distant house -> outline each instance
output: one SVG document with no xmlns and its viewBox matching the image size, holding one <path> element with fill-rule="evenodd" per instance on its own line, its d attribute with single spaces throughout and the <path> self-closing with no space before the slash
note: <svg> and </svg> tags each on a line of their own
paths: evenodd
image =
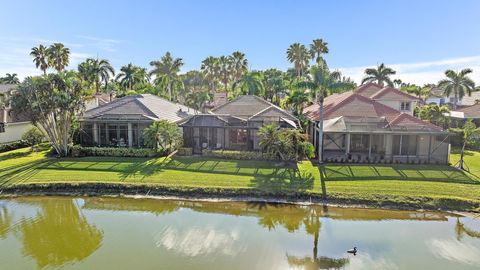
<svg viewBox="0 0 480 270">
<path fill-rule="evenodd" d="M 203 149 L 221 149 L 242 150 L 251 151 L 260 150 L 259 141 L 257 133 L 259 128 L 270 123 L 275 123 L 284 128 L 298 128 L 298 119 L 286 111 L 271 103 L 257 96 L 246 95 L 240 96 L 229 102 L 214 108 L 208 113 L 193 115 L 180 122 L 180 126 L 183 127 L 184 141 L 184 146 L 192 148 L 194 153 L 201 154 Z"/>
<path fill-rule="evenodd" d="M 86 111 L 80 120 L 81 126 L 80 139 L 80 143 L 85 146 L 131 147 L 141 147 L 144 145 L 143 134 L 143 130 L 155 121 L 163 120 L 167 120 L 171 122 L 178 122 L 199 112 L 193 109 L 180 104 L 171 102 L 157 96 L 149 94 L 140 94 L 142 95 L 128 96 L 116 99 L 111 102 Z"/>
<path fill-rule="evenodd" d="M 12 95 L 15 90 L 16 85 L 6 84 L 0 84 L 0 101 L 5 105 L 2 107 L 0 107 L 0 143 L 6 143 L 15 141 L 20 140 L 23 134 L 32 126 L 28 118 L 21 114 L 21 112 L 16 112 L 12 110 L 10 104 L 8 104 L 8 98 Z"/>
<path fill-rule="evenodd" d="M 439 127 L 412 116 L 414 104 L 419 100 L 415 97 L 390 87 L 383 88 L 376 84 L 369 83 L 361 86 L 356 90 L 329 96 L 324 100 L 324 115 L 323 126 L 324 132 L 322 157 L 324 161 L 333 160 L 346 160 L 364 162 L 398 162 L 407 163 L 414 162 L 447 164 L 449 160 L 449 134 Z M 314 104 L 304 109 L 304 116 L 310 120 L 309 134 L 313 144 L 318 148 L 319 104 Z"/>
<path fill-rule="evenodd" d="M 460 108 L 455 111 L 451 111 L 449 114 L 450 117 L 454 118 L 468 120 L 466 119 L 471 119 L 477 121 L 475 122 L 480 122 L 480 103 L 477 103 L 477 104 Z"/>
<path fill-rule="evenodd" d="M 449 105 L 455 103 L 455 98 L 453 94 L 449 96 L 445 96 L 444 91 L 441 89 L 434 87 L 431 91 L 429 97 L 425 99 L 425 104 Z M 470 96 L 466 94 L 461 100 L 460 98 L 457 102 L 457 106 L 471 106 L 477 103 L 480 99 L 480 91 L 475 91 L 477 92 L 472 92 Z"/>
</svg>

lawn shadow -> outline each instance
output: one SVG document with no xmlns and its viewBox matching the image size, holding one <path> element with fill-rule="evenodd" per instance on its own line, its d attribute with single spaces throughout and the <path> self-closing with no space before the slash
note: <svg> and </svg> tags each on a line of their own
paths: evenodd
<svg viewBox="0 0 480 270">
<path fill-rule="evenodd" d="M 53 163 L 53 161 L 47 160 L 39 160 L 26 163 L 19 166 L 15 166 L 15 169 L 9 169 L 4 171 L 4 174 L 0 172 L 0 187 L 5 187 L 17 184 L 20 184 L 29 180 L 33 176 L 38 173 L 37 169 L 49 164 Z"/>
<path fill-rule="evenodd" d="M 267 175 L 255 175 L 251 181 L 250 186 L 256 189 L 267 192 L 286 192 L 291 193 L 300 192 L 312 189 L 314 185 L 314 178 L 312 174 L 305 172 L 301 172 L 297 169 L 286 169 L 281 173 L 275 172 L 271 174 Z"/>
</svg>

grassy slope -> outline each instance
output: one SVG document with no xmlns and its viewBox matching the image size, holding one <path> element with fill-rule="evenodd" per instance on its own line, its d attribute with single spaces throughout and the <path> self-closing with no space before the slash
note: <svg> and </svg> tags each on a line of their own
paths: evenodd
<svg viewBox="0 0 480 270">
<path fill-rule="evenodd" d="M 243 161 L 180 157 L 172 159 L 112 158 L 91 157 L 71 159 L 46 159 L 45 152 L 29 153 L 27 148 L 0 154 L 0 184 L 4 186 L 38 183 L 99 183 L 97 182 L 167 186 L 174 188 L 215 188 L 238 189 L 254 188 L 265 192 L 305 192 L 319 194 L 326 194 L 329 198 L 356 201 L 407 204 L 414 206 L 442 206 L 446 203 L 456 203 L 461 200 L 480 204 L 480 181 L 473 175 L 465 174 L 447 166 L 409 165 L 329 165 L 322 167 L 321 171 L 309 162 L 303 162 L 298 165 L 300 173 L 296 173 L 294 167 L 288 168 L 276 167 L 274 163 L 258 161 Z M 480 153 L 470 152 L 466 158 L 473 174 L 480 175 Z M 453 164 L 459 155 L 452 155 Z"/>
</svg>

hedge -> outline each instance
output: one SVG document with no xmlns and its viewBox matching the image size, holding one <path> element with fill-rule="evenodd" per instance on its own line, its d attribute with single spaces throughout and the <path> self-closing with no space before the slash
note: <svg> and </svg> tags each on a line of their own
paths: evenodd
<svg viewBox="0 0 480 270">
<path fill-rule="evenodd" d="M 9 151 L 30 146 L 26 141 L 22 140 L 18 140 L 18 141 L 11 142 L 2 144 L 0 144 L 0 153 Z"/>
<path fill-rule="evenodd" d="M 78 145 L 74 145 L 71 152 L 73 157 L 90 156 L 99 156 L 122 157 L 152 157 L 161 156 L 165 154 L 163 151 L 158 151 L 154 149 L 146 148 L 124 148 L 102 147 L 83 147 Z"/>
<path fill-rule="evenodd" d="M 205 156 L 217 158 L 229 159 L 246 160 L 280 160 L 276 157 L 265 153 L 254 151 L 246 151 L 224 150 L 210 150 L 206 149 L 202 151 L 202 155 Z"/>
</svg>

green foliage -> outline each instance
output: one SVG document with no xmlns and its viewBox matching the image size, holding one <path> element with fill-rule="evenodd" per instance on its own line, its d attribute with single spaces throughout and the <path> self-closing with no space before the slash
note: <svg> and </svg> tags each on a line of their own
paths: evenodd
<svg viewBox="0 0 480 270">
<path fill-rule="evenodd" d="M 294 66 L 296 73 L 297 77 L 299 77 L 303 76 L 308 67 L 311 55 L 309 51 L 306 47 L 305 45 L 298 43 L 293 43 L 287 50 L 287 60 L 292 63 L 294 64 Z"/>
<path fill-rule="evenodd" d="M 440 106 L 436 104 L 431 104 L 433 105 L 424 105 L 423 107 L 419 108 L 417 114 L 420 119 L 428 121 L 432 123 L 441 127 L 445 127 L 450 119 L 444 114 L 451 112 L 447 105 Z"/>
<path fill-rule="evenodd" d="M 449 96 L 453 94 L 455 98 L 453 106 L 456 110 L 458 100 L 461 100 L 467 93 L 470 97 L 472 91 L 479 90 L 475 85 L 475 83 L 470 77 L 466 76 L 474 71 L 471 69 L 464 69 L 459 72 L 456 72 L 452 70 L 448 70 L 444 73 L 447 78 L 438 82 L 438 87 L 444 91 L 444 96 Z"/>
<path fill-rule="evenodd" d="M 460 169 L 464 169 L 464 158 L 465 148 L 469 145 L 479 144 L 478 143 L 480 139 L 480 128 L 478 128 L 472 120 L 468 120 L 464 125 L 462 128 L 458 128 L 452 129 L 450 130 L 456 132 L 457 134 L 461 134 L 461 137 L 463 142 L 460 155 L 459 166 Z"/>
<path fill-rule="evenodd" d="M 381 64 L 375 68 L 369 68 L 365 70 L 365 72 L 366 76 L 362 79 L 362 84 L 368 82 L 375 82 L 382 86 L 384 86 L 385 82 L 388 86 L 392 86 L 394 85 L 390 77 L 391 75 L 395 75 L 396 71 L 388 67 L 383 63 Z"/>
<path fill-rule="evenodd" d="M 21 140 L 17 141 L 0 144 L 0 153 L 1 153 L 18 149 L 23 148 L 29 146 L 29 145 L 26 141 Z"/>
<path fill-rule="evenodd" d="M 91 85 L 95 85 L 95 90 L 97 94 L 100 93 L 100 87 L 103 82 L 106 88 L 111 76 L 113 77 L 115 73 L 113 68 L 108 60 L 104 59 L 98 59 L 88 58 L 78 66 L 78 71 L 81 78 L 86 82 Z"/>
<path fill-rule="evenodd" d="M 177 100 L 177 94 L 175 90 L 183 83 L 178 75 L 178 73 L 183 65 L 183 60 L 180 58 L 173 58 L 169 51 L 159 60 L 149 62 L 153 69 L 150 73 L 150 75 L 154 75 L 155 77 L 154 81 L 156 85 L 160 87 L 160 89 L 165 90 L 164 93 L 168 94 L 168 97 L 170 101 Z"/>
<path fill-rule="evenodd" d="M 263 84 L 263 77 L 261 73 L 259 72 L 250 72 L 241 76 L 238 81 L 237 81 L 233 84 L 233 88 L 239 89 L 240 90 L 240 94 L 245 95 L 251 95 L 264 96 L 265 92 L 265 88 Z"/>
<path fill-rule="evenodd" d="M 264 153 L 256 151 L 247 151 L 225 150 L 212 150 L 206 149 L 202 151 L 202 155 L 208 157 L 236 160 L 279 160 L 278 156 L 274 155 L 272 155 L 269 153 Z"/>
<path fill-rule="evenodd" d="M 160 156 L 164 154 L 163 152 L 148 148 L 122 148 L 100 147 L 83 147 L 79 145 L 72 146 L 72 156 L 76 157 L 87 156 L 96 156 L 119 157 L 155 157 Z"/>
<path fill-rule="evenodd" d="M 281 129 L 277 124 L 269 124 L 259 129 L 258 133 L 259 139 L 259 144 L 266 152 L 269 156 L 276 157 L 282 160 L 298 160 L 307 157 L 314 157 L 314 147 L 307 140 L 307 136 L 299 130 L 293 129 Z"/>
<path fill-rule="evenodd" d="M 84 90 L 82 83 L 78 78 L 76 73 L 70 71 L 36 77 L 29 77 L 22 83 L 17 88 L 12 98 L 12 104 L 13 110 L 22 112 L 29 118 L 36 127 L 43 131 L 47 139 L 55 150 L 58 155 L 64 156 L 68 155 L 73 135 L 72 126 L 77 114 L 84 108 L 84 100 L 83 96 Z"/>
<path fill-rule="evenodd" d="M 22 140 L 26 142 L 28 145 L 32 147 L 32 152 L 33 150 L 35 145 L 36 145 L 42 142 L 44 139 L 45 138 L 43 133 L 37 128 L 35 127 L 33 127 L 29 129 L 22 135 Z"/>
<path fill-rule="evenodd" d="M 169 153 L 182 146 L 183 138 L 179 128 L 176 124 L 165 120 L 154 122 L 152 125 L 144 130 L 144 139 L 146 145 L 155 149 L 162 149 Z"/>
<path fill-rule="evenodd" d="M 0 77 L 0 84 L 18 84 L 20 83 L 19 79 L 17 75 L 17 73 L 6 73 L 5 77 Z"/>
</svg>

